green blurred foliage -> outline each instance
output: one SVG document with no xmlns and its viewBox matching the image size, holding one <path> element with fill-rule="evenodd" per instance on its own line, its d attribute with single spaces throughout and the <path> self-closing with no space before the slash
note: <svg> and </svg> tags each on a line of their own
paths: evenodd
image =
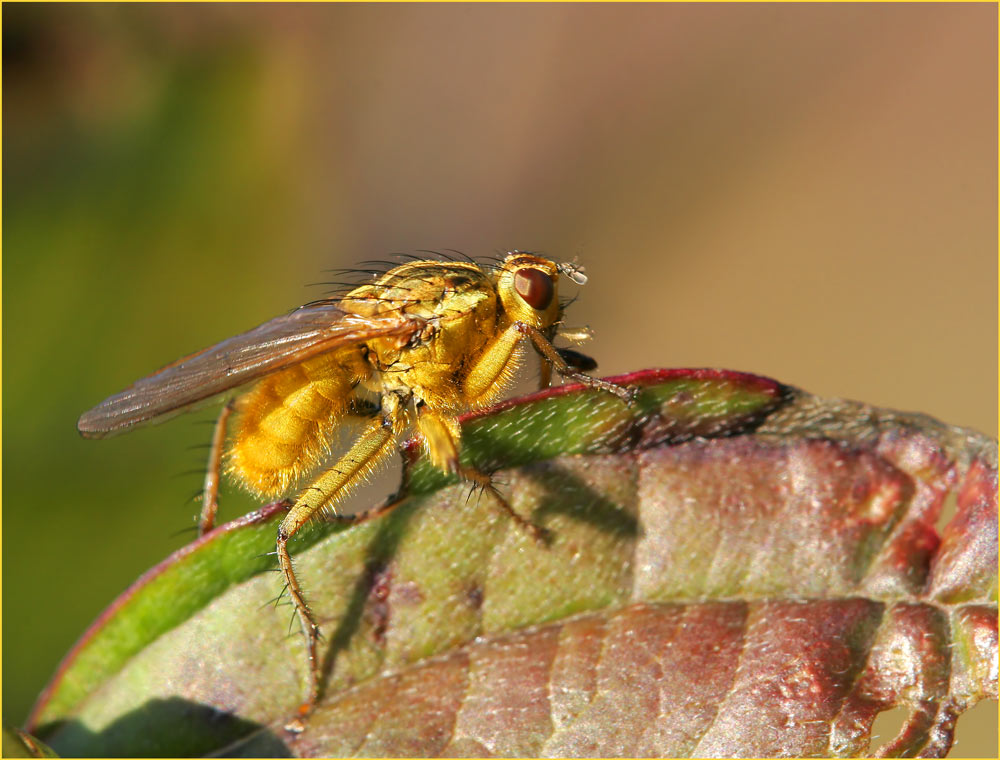
<svg viewBox="0 0 1000 760">
<path fill-rule="evenodd" d="M 38 6 L 4 6 L 4 196 L 3 200 L 4 486 L 4 711 L 9 720 L 20 721 L 59 659 L 93 617 L 137 575 L 189 539 L 202 465 L 206 426 L 179 424 L 99 443 L 80 440 L 74 422 L 83 410 L 171 359 L 247 327 L 302 300 L 302 275 L 293 267 L 283 284 L 282 252 L 297 239 L 295 184 L 283 170 L 283 152 L 291 143 L 266 118 L 268 90 L 260 85 L 265 62 L 243 30 L 210 42 L 166 38 L 155 29 L 156 19 L 137 10 L 85 6 L 54 11 Z M 239 496 L 223 504 L 229 516 L 249 509 L 250 500 Z"/>
</svg>

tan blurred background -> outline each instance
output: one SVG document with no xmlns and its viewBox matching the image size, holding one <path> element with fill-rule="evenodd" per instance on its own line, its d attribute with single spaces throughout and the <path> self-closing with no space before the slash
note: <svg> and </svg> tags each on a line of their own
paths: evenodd
<svg viewBox="0 0 1000 760">
<path fill-rule="evenodd" d="M 322 295 L 323 269 L 422 248 L 456 248 L 477 256 L 519 247 L 585 263 L 590 279 L 569 317 L 597 333 L 589 348 L 607 375 L 648 367 L 713 366 L 758 372 L 813 392 L 923 413 L 997 434 L 997 6 L 990 4 L 793 5 L 3 5 L 4 480 L 4 717 L 18 723 L 62 655 L 92 618 L 139 573 L 185 542 L 198 505 L 187 501 L 199 486 L 208 413 L 103 442 L 80 441 L 73 427 L 79 412 L 166 362 Z M 968 716 L 953 755 L 993 755 L 996 750 L 996 704 Z M 253 502 L 234 493 L 223 503 L 227 518 L 250 508 Z"/>
</svg>

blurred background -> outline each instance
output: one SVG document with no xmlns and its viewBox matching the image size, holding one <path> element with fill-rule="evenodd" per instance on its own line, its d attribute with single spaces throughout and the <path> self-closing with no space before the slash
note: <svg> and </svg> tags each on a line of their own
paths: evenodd
<svg viewBox="0 0 1000 760">
<path fill-rule="evenodd" d="M 454 248 L 480 256 L 518 247 L 584 263 L 589 277 L 569 321 L 592 326 L 597 338 L 585 348 L 609 375 L 649 367 L 713 366 L 756 372 L 819 394 L 921 412 L 995 435 L 997 423 L 997 9 L 993 4 L 777 5 L 84 5 L 3 5 L 3 450 L 3 705 L 5 721 L 19 723 L 66 650 L 96 615 L 139 574 L 190 539 L 200 484 L 210 411 L 100 442 L 80 440 L 74 425 L 80 412 L 167 362 L 323 295 L 324 269 L 423 248 Z M 955 755 L 993 755 L 996 747 L 996 702 L 981 706 L 961 723 Z M 228 492 L 222 507 L 226 520 L 253 507 L 252 499 Z"/>
</svg>

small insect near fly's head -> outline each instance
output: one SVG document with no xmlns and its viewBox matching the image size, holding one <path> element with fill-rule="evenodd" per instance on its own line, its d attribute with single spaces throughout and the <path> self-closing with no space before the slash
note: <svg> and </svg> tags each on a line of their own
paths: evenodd
<svg viewBox="0 0 1000 760">
<path fill-rule="evenodd" d="M 531 254 L 515 251 L 507 256 L 499 272 L 497 287 L 504 310 L 511 320 L 524 322 L 540 329 L 548 327 L 558 320 L 560 311 L 558 296 L 558 266 L 553 262 Z"/>
</svg>

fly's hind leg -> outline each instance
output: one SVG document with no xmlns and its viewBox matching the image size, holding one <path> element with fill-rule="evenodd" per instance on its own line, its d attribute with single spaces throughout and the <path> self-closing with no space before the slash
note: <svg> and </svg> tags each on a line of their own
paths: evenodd
<svg viewBox="0 0 1000 760">
<path fill-rule="evenodd" d="M 478 469 L 460 464 L 459 456 L 460 427 L 455 417 L 446 415 L 430 410 L 426 405 L 418 406 L 418 427 L 426 443 L 428 454 L 432 463 L 444 471 L 456 474 L 462 479 L 492 496 L 495 503 L 523 530 L 536 540 L 544 542 L 547 538 L 545 530 L 523 517 L 514 510 L 493 484 L 491 475 Z"/>
<path fill-rule="evenodd" d="M 547 530 L 516 512 L 507 500 L 495 486 L 491 475 L 471 467 L 459 465 L 455 471 L 459 477 L 491 495 L 493 502 L 503 511 L 507 514 L 518 527 L 539 543 L 548 543 L 550 536 Z"/>
<path fill-rule="evenodd" d="M 218 495 L 223 451 L 226 440 L 228 421 L 234 409 L 234 402 L 231 400 L 224 405 L 214 426 L 206 472 L 201 496 L 202 506 L 199 518 L 199 536 L 203 535 L 213 529 L 218 509 Z"/>
<path fill-rule="evenodd" d="M 299 709 L 300 715 L 309 714 L 320 696 L 320 661 L 317 650 L 320 632 L 295 574 L 287 543 L 312 517 L 330 509 L 393 451 L 395 442 L 402 428 L 403 418 L 396 396 L 390 396 L 381 416 L 370 423 L 350 450 L 300 494 L 279 527 L 276 543 L 276 552 L 288 595 L 291 600 L 305 637 L 309 672 L 309 689 L 307 699 Z"/>
</svg>

